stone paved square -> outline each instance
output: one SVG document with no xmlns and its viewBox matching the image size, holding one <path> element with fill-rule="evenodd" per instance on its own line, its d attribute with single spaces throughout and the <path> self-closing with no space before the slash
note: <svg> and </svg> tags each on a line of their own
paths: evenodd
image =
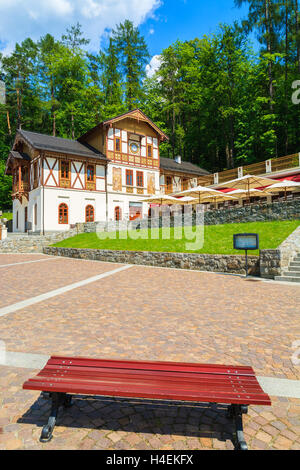
<svg viewBox="0 0 300 470">
<path fill-rule="evenodd" d="M 22 390 L 23 382 L 39 371 L 26 365 L 27 354 L 50 356 L 54 354 L 63 355 L 116 359 L 178 361 L 252 366 L 258 376 L 294 380 L 300 380 L 300 367 L 292 363 L 292 343 L 300 339 L 299 311 L 300 291 L 298 286 L 268 282 L 252 282 L 236 276 L 135 266 L 109 275 L 122 265 L 68 259 L 48 258 L 42 255 L 0 255 L 0 265 L 8 264 L 6 268 L 0 268 L 0 316 L 2 308 L 104 273 L 108 276 L 0 317 L 0 340 L 5 342 L 7 351 L 24 354 L 24 366 L 0 365 L 0 449 L 210 449 L 233 449 L 232 438 L 233 428 L 225 413 L 225 406 L 204 404 L 190 405 L 146 400 L 75 397 L 74 406 L 60 415 L 52 441 L 46 445 L 39 442 L 41 427 L 47 422 L 50 404 L 36 392 Z M 300 399 L 274 395 L 272 399 L 272 407 L 249 407 L 249 414 L 244 419 L 245 436 L 250 449 L 300 449 Z M 33 260 L 42 262 L 24 264 Z"/>
</svg>

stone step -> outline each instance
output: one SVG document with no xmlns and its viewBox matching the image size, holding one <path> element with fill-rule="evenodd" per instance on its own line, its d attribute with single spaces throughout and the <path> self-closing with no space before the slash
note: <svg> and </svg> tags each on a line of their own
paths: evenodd
<svg viewBox="0 0 300 470">
<path fill-rule="evenodd" d="M 290 264 L 290 266 L 299 266 L 300 268 L 300 261 L 292 261 Z"/>
<path fill-rule="evenodd" d="M 278 281 L 289 282 L 300 283 L 300 277 L 294 277 L 283 276 L 279 277 L 275 277 L 275 280 Z"/>
<path fill-rule="evenodd" d="M 300 273 L 300 264 L 296 265 L 298 264 L 294 265 L 295 264 L 291 263 L 288 270 L 289 272 L 294 271 L 298 272 L 299 271 Z"/>
<path fill-rule="evenodd" d="M 296 271 L 286 271 L 285 273 L 284 271 L 284 276 L 295 277 L 299 277 L 300 280 L 300 272 Z"/>
</svg>

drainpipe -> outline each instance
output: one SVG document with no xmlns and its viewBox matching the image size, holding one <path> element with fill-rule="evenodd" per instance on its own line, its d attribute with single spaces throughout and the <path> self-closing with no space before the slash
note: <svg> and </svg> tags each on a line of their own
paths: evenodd
<svg viewBox="0 0 300 470">
<path fill-rule="evenodd" d="M 106 223 L 108 223 L 108 189 L 107 178 L 108 170 L 108 166 L 106 163 L 105 170 L 105 185 L 106 201 Z"/>
</svg>

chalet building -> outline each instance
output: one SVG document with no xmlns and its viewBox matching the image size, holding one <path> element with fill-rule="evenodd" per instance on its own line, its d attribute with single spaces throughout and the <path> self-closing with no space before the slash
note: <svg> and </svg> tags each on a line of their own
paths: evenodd
<svg viewBox="0 0 300 470">
<path fill-rule="evenodd" d="M 121 220 L 134 220 L 148 215 L 149 205 L 141 201 L 147 197 L 161 192 L 170 193 L 196 185 L 209 173 L 196 166 L 186 162 L 181 162 L 180 157 L 175 160 L 160 158 L 159 146 L 161 142 L 167 141 L 168 137 L 143 113 L 138 109 L 101 123 L 75 141 L 22 130 L 18 130 L 13 146 L 7 160 L 6 173 L 13 176 L 13 232 L 49 233 L 53 231 L 68 230 L 71 225 L 82 222 Z"/>
</svg>

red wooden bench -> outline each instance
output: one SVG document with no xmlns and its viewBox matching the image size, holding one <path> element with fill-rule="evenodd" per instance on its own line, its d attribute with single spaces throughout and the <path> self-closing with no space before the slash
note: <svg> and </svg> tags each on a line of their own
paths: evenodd
<svg viewBox="0 0 300 470">
<path fill-rule="evenodd" d="M 44 426 L 41 435 L 41 442 L 47 442 L 51 440 L 57 417 L 59 407 L 62 405 L 66 407 L 71 406 L 72 394 L 118 397 L 123 397 L 192 402 L 229 404 L 228 413 L 234 421 L 236 428 L 236 449 L 247 450 L 243 432 L 242 415 L 248 413 L 248 405 L 272 405 L 269 396 L 263 392 L 251 367 L 243 366 L 229 366 L 163 362 L 150 362 L 103 360 L 80 358 L 57 357 L 53 356 L 37 376 L 25 382 L 23 386 L 24 389 L 49 392 L 52 399 L 51 411 L 48 423 Z"/>
</svg>

